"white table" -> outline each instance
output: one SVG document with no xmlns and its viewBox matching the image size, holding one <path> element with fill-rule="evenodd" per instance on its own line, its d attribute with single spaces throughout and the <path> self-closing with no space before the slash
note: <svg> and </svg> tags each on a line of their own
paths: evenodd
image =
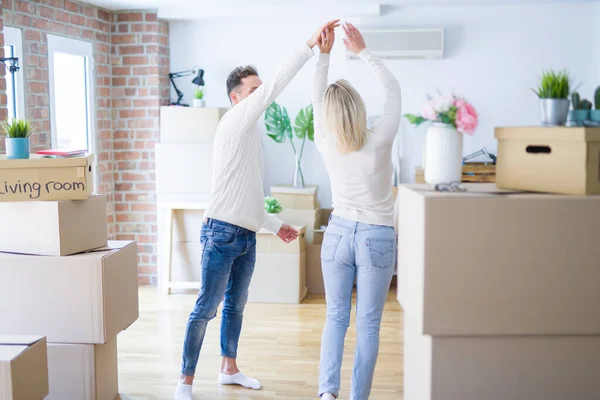
<svg viewBox="0 0 600 400">
<path fill-rule="evenodd" d="M 165 219 L 166 240 L 164 244 L 165 252 L 165 260 L 162 289 L 164 294 L 171 294 L 171 289 L 199 289 L 200 285 L 200 282 L 176 282 L 172 281 L 172 268 L 173 236 L 173 224 L 174 212 L 177 210 L 206 210 L 208 206 L 208 203 L 191 203 L 169 202 L 159 203 L 157 208 L 165 211 Z"/>
</svg>

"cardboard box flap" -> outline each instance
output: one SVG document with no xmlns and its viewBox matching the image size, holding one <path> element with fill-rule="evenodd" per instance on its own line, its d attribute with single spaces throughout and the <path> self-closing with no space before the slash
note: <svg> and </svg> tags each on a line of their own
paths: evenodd
<svg viewBox="0 0 600 400">
<path fill-rule="evenodd" d="M 19 355 L 28 348 L 28 346 L 20 345 L 0 345 L 0 362 L 7 362 L 12 360 L 19 356 Z"/>
<path fill-rule="evenodd" d="M 12 345 L 17 346 L 29 346 L 43 339 L 43 336 L 33 335 L 0 335 L 0 346 L 8 346 Z"/>
<path fill-rule="evenodd" d="M 552 141 L 571 141 L 594 142 L 600 141 L 600 128 L 572 127 L 549 127 L 533 126 L 531 127 L 499 127 L 495 128 L 495 136 L 497 140 L 531 141 L 533 145 Z"/>
<path fill-rule="evenodd" d="M 271 187 L 271 192 L 274 196 L 277 193 L 293 194 L 298 195 L 312 195 L 316 194 L 318 187 L 317 185 L 308 185 L 303 188 L 295 188 L 291 186 L 285 185 L 276 185 Z"/>
<path fill-rule="evenodd" d="M 51 158 L 33 154 L 31 154 L 29 159 L 22 159 L 8 160 L 5 155 L 0 155 L 0 169 L 38 168 L 52 168 L 67 167 L 88 166 L 92 165 L 94 158 L 93 154 L 78 157 L 56 158 Z"/>
</svg>

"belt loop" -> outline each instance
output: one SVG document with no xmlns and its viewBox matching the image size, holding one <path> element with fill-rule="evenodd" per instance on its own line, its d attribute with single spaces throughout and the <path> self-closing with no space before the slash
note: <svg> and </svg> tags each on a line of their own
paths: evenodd
<svg viewBox="0 0 600 400">
<path fill-rule="evenodd" d="M 213 219 L 211 218 L 207 218 L 207 226 L 212 229 L 213 221 Z"/>
</svg>

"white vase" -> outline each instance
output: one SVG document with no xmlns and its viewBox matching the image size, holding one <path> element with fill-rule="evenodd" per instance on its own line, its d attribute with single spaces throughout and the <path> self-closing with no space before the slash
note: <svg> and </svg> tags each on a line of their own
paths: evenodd
<svg viewBox="0 0 600 400">
<path fill-rule="evenodd" d="M 426 135 L 425 152 L 424 157 L 425 181 L 430 185 L 436 185 L 441 183 L 460 182 L 462 177 L 463 137 L 453 126 L 446 124 L 436 123 L 429 127 Z"/>
<path fill-rule="evenodd" d="M 203 99 L 194 99 L 193 102 L 193 107 L 198 107 L 200 108 L 205 107 L 205 100 Z"/>
</svg>

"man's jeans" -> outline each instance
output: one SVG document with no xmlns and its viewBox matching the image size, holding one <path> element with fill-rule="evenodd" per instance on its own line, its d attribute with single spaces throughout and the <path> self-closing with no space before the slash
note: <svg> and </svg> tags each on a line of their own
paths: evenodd
<svg viewBox="0 0 600 400">
<path fill-rule="evenodd" d="M 201 288 L 194 309 L 189 318 L 185 335 L 183 354 L 182 374 L 188 376 L 194 376 L 208 322 L 215 317 L 219 305 L 224 298 L 221 328 L 221 355 L 225 357 L 236 358 L 238 343 L 242 325 L 243 312 L 248 296 L 248 290 L 253 272 L 256 258 L 256 233 L 221 221 L 208 218 L 202 227 L 201 236 L 201 243 L 203 247 L 201 265 L 202 269 Z"/>
<path fill-rule="evenodd" d="M 350 400 L 367 400 L 370 393 L 379 347 L 380 324 L 394 269 L 397 248 L 395 231 L 391 226 L 370 225 L 351 221 L 332 215 L 324 237 L 321 256 L 327 306 L 327 318 L 322 337 L 320 371 L 319 394 L 330 393 L 337 396 L 340 388 L 340 373 L 344 348 L 344 341 L 350 318 L 353 285 L 356 278 L 357 289 L 356 324 L 357 334 Z"/>
</svg>

